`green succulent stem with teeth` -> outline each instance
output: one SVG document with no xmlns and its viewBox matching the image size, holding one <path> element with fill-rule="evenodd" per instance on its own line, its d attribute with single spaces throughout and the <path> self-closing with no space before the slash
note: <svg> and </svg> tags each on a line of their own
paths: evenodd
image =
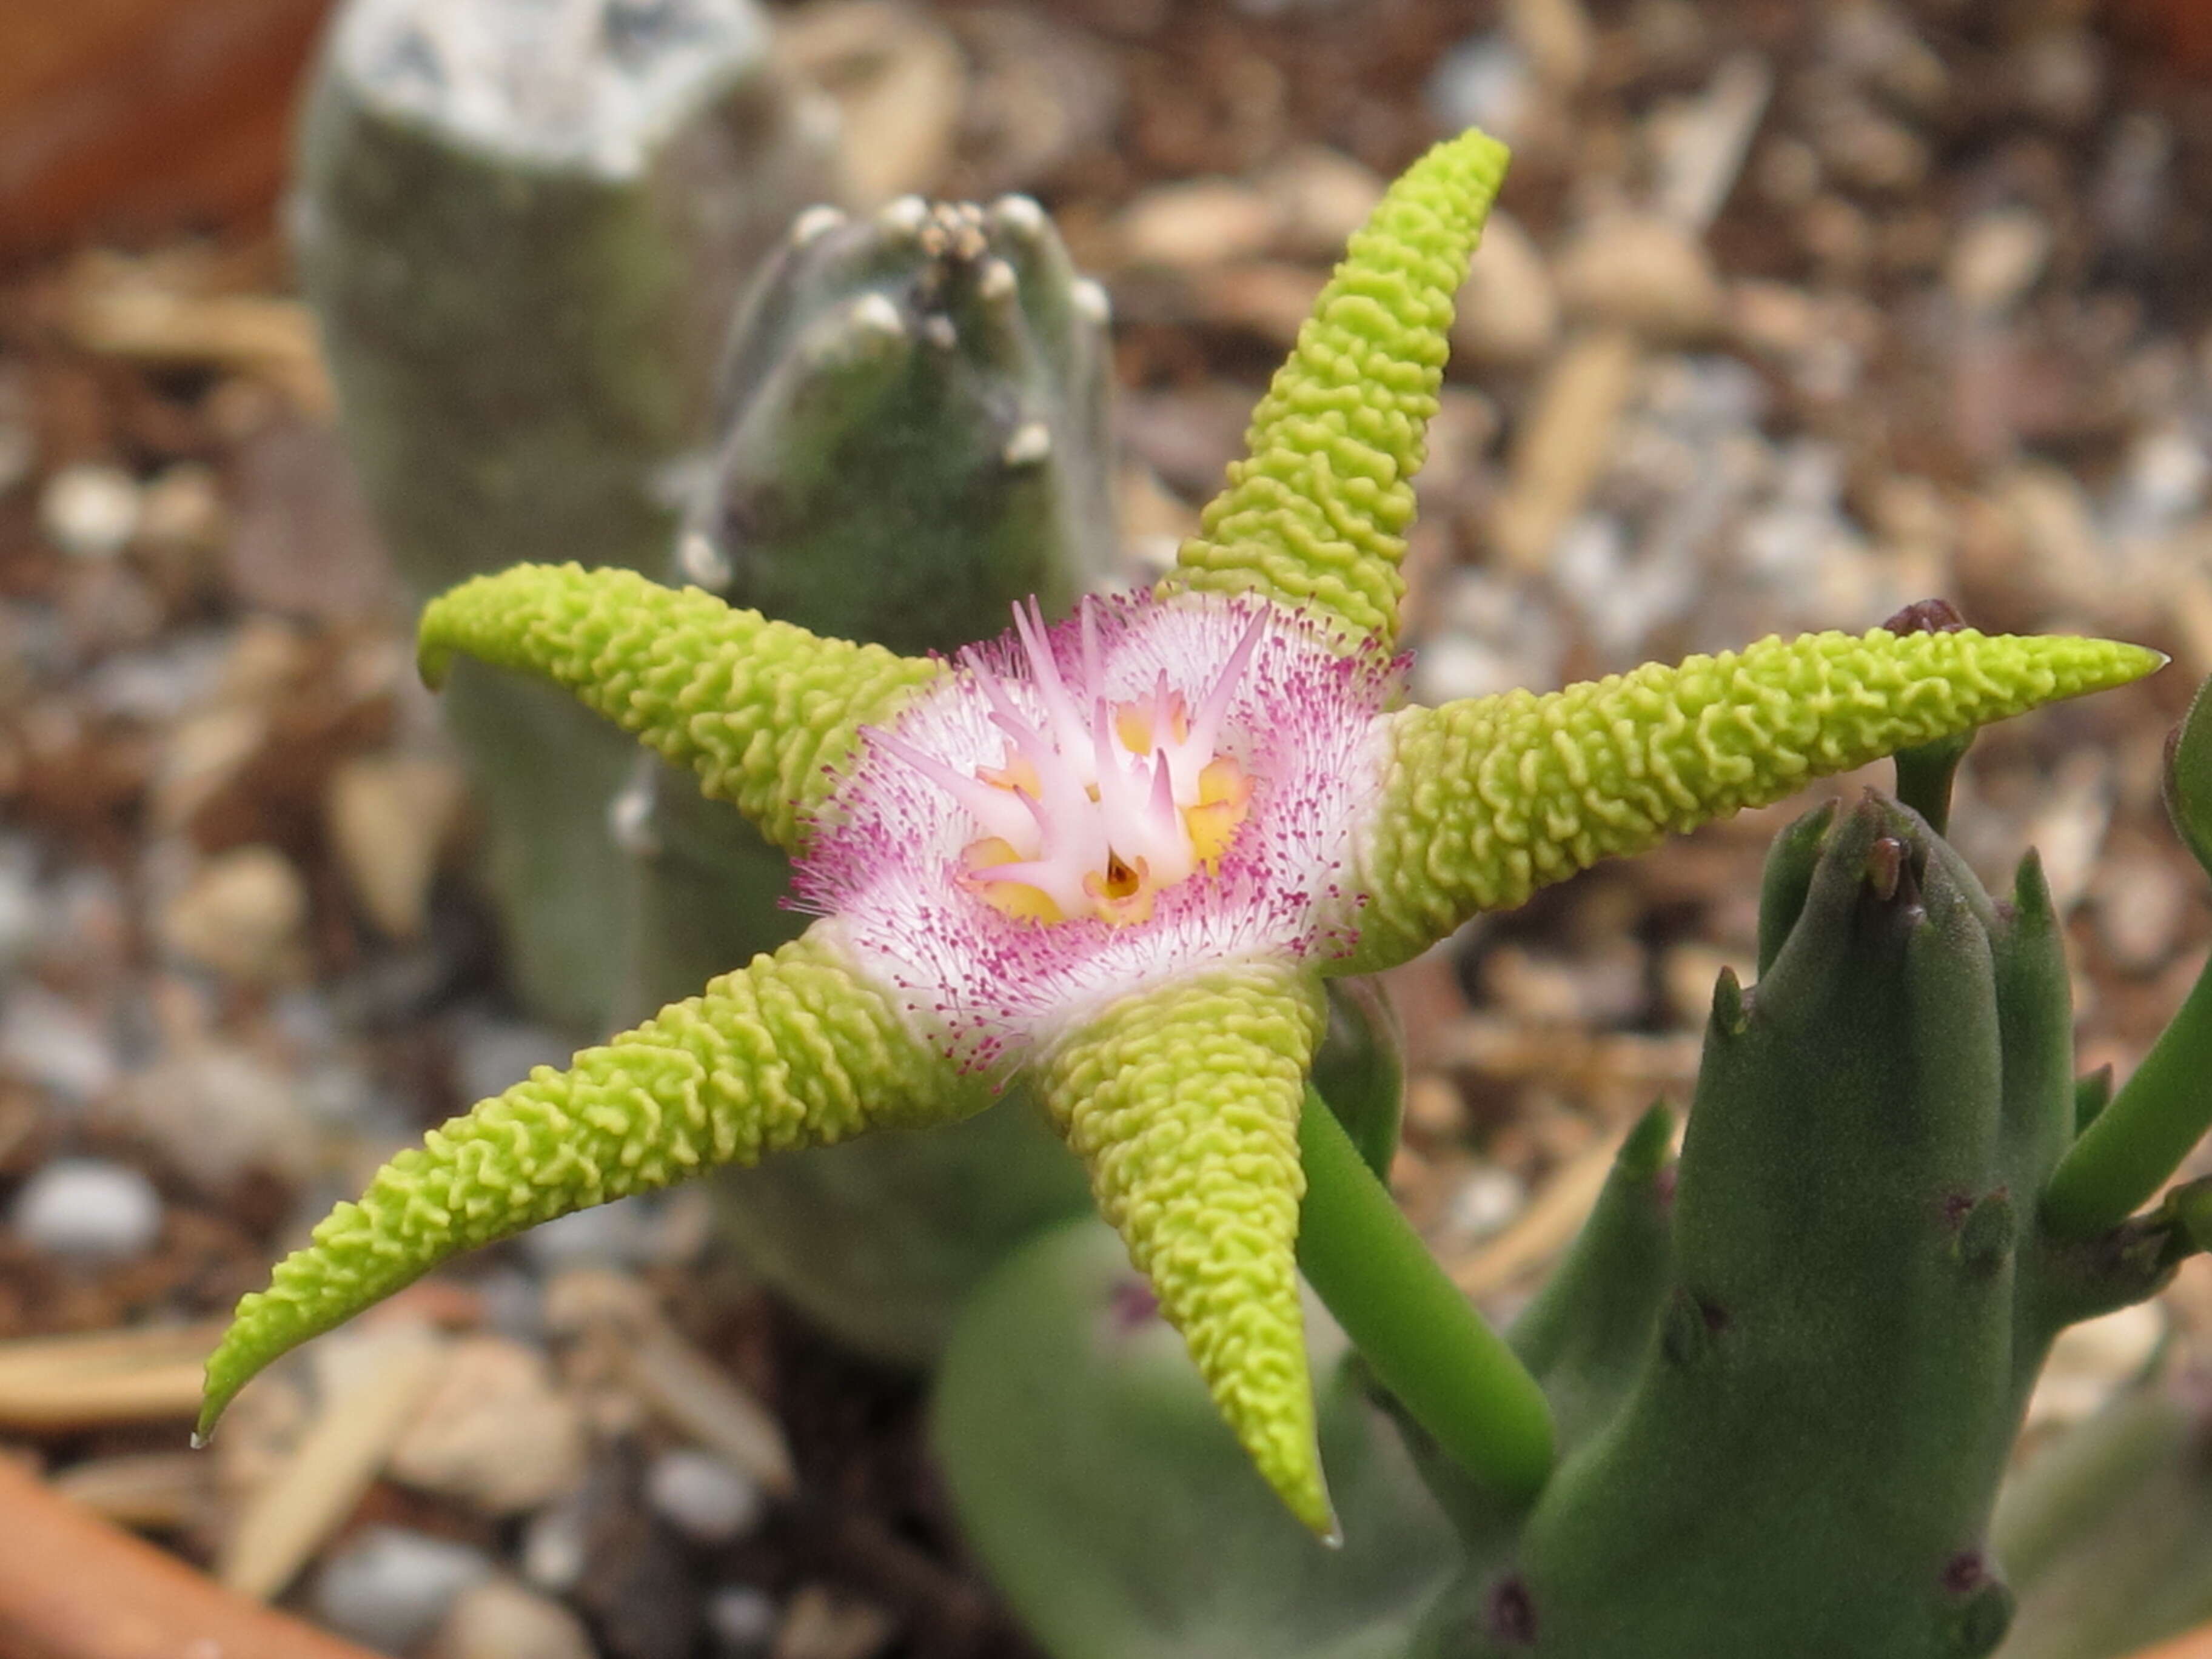
<svg viewBox="0 0 2212 1659">
<path fill-rule="evenodd" d="M 1813 777 L 2150 672 L 2160 658 L 2122 643 L 1874 632 L 1766 644 L 1539 696 L 1526 692 L 1380 715 L 1372 736 L 1381 787 L 1354 825 L 1340 892 L 1316 902 L 1348 952 L 1225 959 L 1132 986 L 1099 1007 L 1073 1007 L 987 1078 L 960 1072 L 860 968 L 838 916 L 556 1073 L 543 1070 L 399 1157 L 246 1301 L 210 1364 L 205 1430 L 240 1385 L 269 1361 L 455 1253 L 573 1209 L 784 1146 L 969 1114 L 1017 1062 L 1033 1067 L 1101 1202 L 1188 1341 L 1224 1415 L 1291 1510 L 1318 1529 L 1328 1526 L 1292 1267 L 1302 1238 L 1311 1261 L 1341 1261 L 1346 1238 L 1379 1240 L 1395 1225 L 1350 1196 L 1308 1205 L 1297 1144 L 1324 977 L 1405 959 L 1482 908 L 1517 902 L 1536 886 L 1741 807 L 1781 799 Z M 1346 651 L 1395 640 L 1401 538 L 1441 375 L 1453 297 L 1504 168 L 1503 148 L 1474 132 L 1439 145 L 1394 185 L 1329 283 L 1253 421 L 1250 450 L 1161 590 L 1253 592 L 1321 620 Z M 828 639 L 622 571 L 527 565 L 467 583 L 428 606 L 421 633 L 428 674 L 458 650 L 561 684 L 731 800 L 775 844 L 803 853 L 818 815 L 835 812 L 865 724 L 888 722 L 947 665 Z M 1463 1301 L 1425 1303 L 1483 1362 L 1458 1372 L 1412 1321 L 1341 1313 L 1446 1446 L 1512 1490 L 1541 1414 L 1498 1410 L 1526 1391 Z M 1321 1267 L 1322 1288 L 1365 1299 L 1362 1277 Z"/>
</svg>

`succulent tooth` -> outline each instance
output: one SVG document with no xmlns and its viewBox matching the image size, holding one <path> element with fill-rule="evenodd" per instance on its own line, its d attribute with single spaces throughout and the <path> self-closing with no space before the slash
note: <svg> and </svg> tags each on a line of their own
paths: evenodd
<svg viewBox="0 0 2212 1659">
<path fill-rule="evenodd" d="M 806 209 L 793 220 L 787 234 L 790 244 L 795 247 L 803 247 L 847 222 L 847 216 L 839 208 L 823 203 Z"/>
</svg>

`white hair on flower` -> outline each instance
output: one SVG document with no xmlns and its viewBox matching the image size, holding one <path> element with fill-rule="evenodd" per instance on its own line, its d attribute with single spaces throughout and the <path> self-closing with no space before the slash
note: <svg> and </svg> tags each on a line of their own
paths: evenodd
<svg viewBox="0 0 2212 1659">
<path fill-rule="evenodd" d="M 898 992 L 915 1022 L 967 1069 L 1000 1069 L 1111 999 L 1229 959 L 1337 954 L 1349 946 L 1322 919 L 1342 909 L 1339 884 L 1355 828 L 1379 788 L 1376 717 L 1398 699 L 1403 667 L 1378 646 L 1343 654 L 1317 619 L 1262 597 L 1193 594 L 1086 599 L 1076 617 L 1051 629 L 1018 607 L 1012 633 L 959 653 L 952 672 L 918 695 L 890 729 L 865 728 L 863 753 L 823 813 L 796 873 L 798 902 L 825 915 L 859 960 Z"/>
</svg>

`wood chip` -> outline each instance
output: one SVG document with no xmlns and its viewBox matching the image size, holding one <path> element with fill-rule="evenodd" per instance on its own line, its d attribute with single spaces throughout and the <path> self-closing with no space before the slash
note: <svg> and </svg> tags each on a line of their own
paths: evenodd
<svg viewBox="0 0 2212 1659">
<path fill-rule="evenodd" d="M 1491 520 L 1491 538 L 1509 567 L 1534 574 L 1547 568 L 1559 536 L 1580 512 L 1610 456 L 1613 431 L 1635 386 L 1642 355 L 1634 336 L 1622 329 L 1597 329 L 1572 338 L 1553 361 L 1511 451 L 1508 485 Z"/>
<path fill-rule="evenodd" d="M 1741 52 L 1722 62 L 1703 94 L 1678 112 L 1663 130 L 1663 142 L 1658 143 L 1653 205 L 1661 214 L 1699 232 L 1710 226 L 1733 189 L 1772 89 L 1773 76 L 1766 59 L 1755 52 Z"/>
<path fill-rule="evenodd" d="M 191 1419 L 198 1411 L 206 1357 L 220 1339 L 225 1323 L 217 1322 L 74 1336 L 33 1339 L 0 1345 L 0 1426 L 38 1432 L 70 1431 L 125 1423 Z"/>
<path fill-rule="evenodd" d="M 349 1515 L 374 1480 L 441 1370 L 444 1344 L 418 1328 L 383 1331 L 356 1340 L 342 1386 L 330 1397 L 277 1474 L 246 1503 L 219 1560 L 217 1576 L 227 1589 L 264 1601 L 280 1592 Z"/>
<path fill-rule="evenodd" d="M 77 343 L 94 353 L 149 362 L 212 367 L 253 376 L 283 390 L 301 412 L 322 419 L 334 415 L 336 404 L 311 313 L 299 301 L 256 295 L 192 295 L 169 290 L 127 275 L 94 276 L 81 283 L 68 315 L 70 331 Z"/>
</svg>

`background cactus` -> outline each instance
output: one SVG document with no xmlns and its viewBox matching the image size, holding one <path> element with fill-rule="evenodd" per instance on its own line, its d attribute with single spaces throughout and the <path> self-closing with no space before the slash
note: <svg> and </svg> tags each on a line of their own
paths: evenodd
<svg viewBox="0 0 2212 1659">
<path fill-rule="evenodd" d="M 680 516 L 671 470 L 707 441 L 715 346 L 744 276 L 827 178 L 825 146 L 769 71 L 767 22 L 749 0 L 687 0 L 642 9 L 599 0 L 520 8 L 497 0 L 352 0 L 334 21 L 305 111 L 293 214 L 299 270 L 338 387 L 344 435 L 394 562 L 417 598 L 525 559 L 566 558 L 660 570 Z M 595 1034 L 607 1018 L 620 965 L 621 861 L 605 831 L 605 804 L 627 775 L 632 754 L 619 735 L 556 693 L 463 665 L 447 708 L 484 810 L 489 871 L 519 992 L 541 1018 Z"/>
<path fill-rule="evenodd" d="M 1111 571 L 1115 551 L 1108 404 L 1110 366 L 1104 290 L 1077 275 L 1056 234 L 1034 201 L 1011 196 L 985 207 L 903 198 L 861 220 L 822 207 L 802 215 L 738 311 L 720 374 L 715 464 L 690 500 L 672 577 L 827 635 L 872 641 L 903 652 L 947 651 L 1003 629 L 1012 602 L 1034 592 L 1054 616 Z M 959 1297 L 1007 1249 L 1043 1224 L 1088 1204 L 1082 1174 L 1024 1091 L 961 1127 L 825 1149 L 722 1176 L 724 1229 L 755 1271 L 827 1327 L 869 1352 L 916 1360 L 934 1353 Z M 724 804 L 702 797 L 692 779 L 642 756 L 614 812 L 629 860 L 625 963 L 616 1024 L 627 1024 L 796 932 L 807 918 L 778 905 L 790 882 L 787 863 Z"/>
</svg>

